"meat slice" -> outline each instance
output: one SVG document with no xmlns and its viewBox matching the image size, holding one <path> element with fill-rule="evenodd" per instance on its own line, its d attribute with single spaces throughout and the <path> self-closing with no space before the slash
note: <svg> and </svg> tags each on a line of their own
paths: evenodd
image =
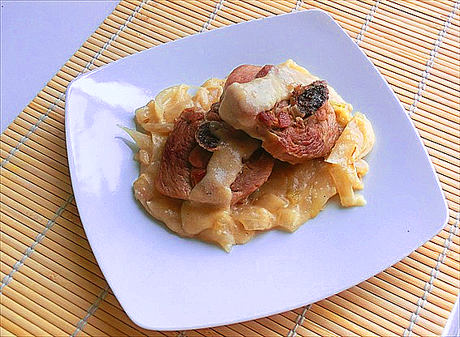
<svg viewBox="0 0 460 337">
<path fill-rule="evenodd" d="M 207 112 L 205 117 L 207 121 L 220 121 L 222 120 L 219 114 L 219 109 L 220 103 L 218 102 L 212 104 L 209 111 Z"/>
<path fill-rule="evenodd" d="M 166 141 L 161 160 L 159 175 L 156 184 L 157 189 L 163 194 L 175 198 L 187 200 L 192 189 L 191 172 L 192 166 L 189 161 L 189 157 L 193 149 L 198 145 L 195 139 L 195 134 L 200 124 L 205 119 L 205 110 L 197 108 L 189 108 L 184 110 L 175 123 L 173 128 Z"/>
<path fill-rule="evenodd" d="M 234 83 L 245 83 L 250 81 L 254 79 L 255 78 L 257 74 L 262 68 L 261 66 L 251 65 L 241 65 L 234 69 L 227 77 L 226 81 L 224 85 L 224 90 L 229 86 Z"/>
<path fill-rule="evenodd" d="M 236 68 L 238 84 L 229 86 L 225 89 L 221 99 L 219 113 L 222 119 L 235 128 L 244 131 L 253 137 L 262 140 L 262 145 L 274 158 L 294 164 L 301 163 L 311 159 L 324 157 L 329 153 L 341 133 L 333 108 L 328 101 L 329 97 L 329 90 L 325 81 L 316 80 L 311 76 L 285 65 L 265 66 L 256 73 L 254 66 Z"/>
<path fill-rule="evenodd" d="M 203 109 L 185 109 L 176 121 L 173 129 L 166 141 L 161 160 L 159 174 L 156 184 L 157 189 L 163 194 L 177 199 L 189 200 L 189 196 L 194 186 L 200 182 L 207 173 L 207 165 L 212 156 L 212 152 L 219 148 L 224 140 L 219 139 L 218 133 L 212 134 L 214 128 L 225 127 L 236 132 L 235 136 L 243 132 L 234 130 L 219 117 L 216 110 L 216 106 L 206 113 Z M 244 200 L 267 180 L 271 173 L 274 165 L 274 158 L 261 148 L 258 148 L 243 165 L 242 169 L 235 180 L 231 185 L 232 194 L 231 205 Z M 231 130 L 228 134 L 233 134 Z"/>
<path fill-rule="evenodd" d="M 272 171 L 275 161 L 273 157 L 266 152 L 263 148 L 258 147 L 243 165 L 241 170 L 234 181 L 230 186 L 232 193 L 231 205 L 235 204 L 246 199 L 251 194 L 267 181 Z M 213 133 L 213 129 L 227 129 L 226 135 L 233 134 L 233 137 L 237 137 L 237 134 L 243 132 L 235 130 L 223 121 L 205 121 L 201 123 L 196 132 L 195 137 L 199 146 L 193 150 L 189 159 L 194 167 L 192 170 L 192 180 L 195 186 L 205 176 L 207 164 L 211 157 L 212 153 L 220 147 L 224 141 L 220 140 L 217 136 L 218 132 Z"/>
<path fill-rule="evenodd" d="M 231 204 L 233 205 L 244 200 L 267 181 L 273 169 L 274 163 L 275 162 L 274 158 L 261 148 L 260 148 L 253 153 L 253 154 L 245 164 L 242 170 L 230 187 L 232 191 L 232 197 Z"/>
<path fill-rule="evenodd" d="M 204 148 L 198 145 L 190 152 L 188 160 L 193 167 L 198 168 L 203 168 L 205 169 L 212 155 L 212 152 L 208 151 Z"/>
<path fill-rule="evenodd" d="M 212 152 L 210 152 L 198 145 L 191 151 L 188 159 L 190 164 L 193 166 L 190 172 L 192 189 L 199 181 L 203 179 L 206 174 L 206 168 L 209 161 L 212 155 Z"/>
<path fill-rule="evenodd" d="M 241 65 L 234 69 L 227 77 L 227 79 L 224 85 L 224 90 L 229 86 L 234 83 L 246 83 L 251 81 L 256 78 L 261 78 L 267 75 L 267 73 L 275 66 L 271 65 L 260 66 L 252 65 Z"/>
<path fill-rule="evenodd" d="M 263 147 L 277 159 L 294 164 L 300 163 L 315 158 L 325 157 L 331 150 L 340 135 L 341 130 L 337 122 L 335 113 L 332 107 L 328 101 L 328 91 L 326 81 L 316 81 L 307 86 L 300 86 L 296 87 L 290 99 L 292 105 L 279 109 L 276 107 L 268 113 L 266 112 L 259 114 L 259 121 L 266 134 L 264 138 Z M 286 122 L 286 114 L 291 119 Z"/>
</svg>

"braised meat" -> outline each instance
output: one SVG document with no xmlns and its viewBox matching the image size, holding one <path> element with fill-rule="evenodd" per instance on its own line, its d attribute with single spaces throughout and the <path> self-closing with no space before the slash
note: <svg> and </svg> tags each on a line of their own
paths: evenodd
<svg viewBox="0 0 460 337">
<path fill-rule="evenodd" d="M 185 109 L 176 121 L 164 147 L 156 187 L 162 194 L 187 201 L 192 190 L 207 174 L 207 166 L 212 154 L 226 144 L 225 137 L 233 137 L 244 131 L 254 138 L 262 140 L 262 146 L 267 152 L 260 148 L 253 153 L 242 165 L 241 171 L 231 185 L 232 195 L 231 205 L 243 201 L 267 180 L 273 170 L 274 158 L 294 164 L 301 163 L 314 158 L 324 157 L 330 152 L 341 132 L 336 119 L 334 110 L 328 101 L 329 91 L 325 81 L 309 81 L 308 85 L 298 84 L 306 80 L 296 70 L 269 65 L 263 67 L 251 65 L 243 65 L 234 69 L 227 78 L 224 93 L 220 102 L 214 103 L 208 112 L 198 108 Z M 251 83 L 254 79 L 259 79 L 256 87 Z M 222 131 L 226 135 L 222 139 Z"/>
<path fill-rule="evenodd" d="M 341 131 L 337 122 L 334 110 L 328 101 L 328 90 L 325 81 L 316 81 L 307 86 L 299 86 L 295 88 L 290 98 L 289 103 L 285 102 L 277 105 L 273 109 L 259 113 L 260 128 L 267 134 L 264 138 L 263 147 L 276 158 L 294 164 L 315 158 L 325 157 L 331 150 L 340 135 Z"/>
<path fill-rule="evenodd" d="M 219 114 L 219 109 L 220 103 L 218 102 L 211 104 L 210 110 L 206 113 L 206 120 L 209 121 L 222 121 L 222 120 Z"/>
<path fill-rule="evenodd" d="M 202 109 L 185 109 L 176 121 L 174 127 L 167 140 L 163 151 L 158 178 L 156 182 L 157 189 L 163 194 L 175 198 L 188 200 L 191 191 L 204 177 L 207 173 L 207 165 L 213 154 L 220 147 L 224 141 L 219 138 L 219 129 L 225 128 L 237 134 L 242 132 L 233 129 L 221 119 L 217 113 L 218 104 L 213 106 L 206 114 Z M 271 173 L 274 165 L 274 158 L 259 147 L 242 166 L 242 169 L 230 187 L 232 191 L 231 205 L 244 200 L 267 180 Z"/>
<path fill-rule="evenodd" d="M 341 133 L 333 108 L 328 101 L 329 92 L 326 81 L 314 80 L 310 76 L 288 67 L 275 66 L 267 65 L 256 72 L 254 66 L 241 66 L 235 69 L 236 75 L 230 79 L 231 84 L 225 89 L 221 99 L 219 112 L 222 119 L 235 128 L 247 132 L 250 136 L 262 140 L 262 145 L 274 158 L 294 164 L 301 163 L 311 159 L 325 157 L 330 151 Z M 263 78 L 256 82 L 255 78 Z"/>
<path fill-rule="evenodd" d="M 166 141 L 161 160 L 159 175 L 156 184 L 157 189 L 163 194 L 175 198 L 187 200 L 192 188 L 191 179 L 191 172 L 192 166 L 189 161 L 190 152 L 198 145 L 195 139 L 195 134 L 200 124 L 204 119 L 205 115 L 205 111 L 199 108 L 190 108 L 184 110 L 176 121 L 173 128 Z"/>
<path fill-rule="evenodd" d="M 206 168 L 209 161 L 212 155 L 212 152 L 210 152 L 198 145 L 191 151 L 188 160 L 192 167 L 190 173 L 190 180 L 192 188 L 200 181 L 201 181 L 206 174 Z"/>
<path fill-rule="evenodd" d="M 245 164 L 242 170 L 230 187 L 232 191 L 232 199 L 231 203 L 232 205 L 244 200 L 267 181 L 273 169 L 274 163 L 274 158 L 261 148 L 257 149 Z"/>
<path fill-rule="evenodd" d="M 263 68 L 261 66 L 251 65 L 241 65 L 236 68 L 228 75 L 224 86 L 224 90 L 229 86 L 234 83 L 245 83 L 250 81 L 256 78 L 257 73 Z"/>
</svg>

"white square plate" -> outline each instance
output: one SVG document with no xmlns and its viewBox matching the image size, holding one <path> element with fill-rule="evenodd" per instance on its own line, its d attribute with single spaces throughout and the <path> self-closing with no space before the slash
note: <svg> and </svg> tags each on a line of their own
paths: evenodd
<svg viewBox="0 0 460 337">
<path fill-rule="evenodd" d="M 438 181 L 422 143 L 407 114 L 386 82 L 366 56 L 330 16 L 322 11 L 312 10 L 243 23 L 167 43 L 115 62 L 74 80 L 68 88 L 66 102 L 66 128 L 69 163 L 75 197 L 86 233 L 97 260 L 109 284 L 125 311 L 135 323 L 145 328 L 164 330 L 187 329 L 226 324 L 265 316 L 299 307 L 319 300 L 359 283 L 392 265 L 428 240 L 441 230 L 447 219 L 447 207 Z M 278 64 L 289 58 L 293 59 L 316 75 L 328 81 L 356 110 L 364 112 L 372 122 L 376 135 L 376 144 L 368 159 L 370 170 L 364 181 L 363 193 L 368 202 L 367 206 L 345 209 L 332 200 L 321 214 L 292 234 L 274 231 L 259 236 L 246 245 L 235 247 L 229 254 L 214 246 L 176 236 L 148 216 L 133 198 L 132 184 L 138 175 L 138 165 L 133 159 L 133 152 L 124 141 L 129 138 L 116 124 L 134 128 L 134 109 L 144 105 L 163 88 L 180 83 L 198 85 L 211 77 L 223 77 L 240 64 Z"/>
</svg>

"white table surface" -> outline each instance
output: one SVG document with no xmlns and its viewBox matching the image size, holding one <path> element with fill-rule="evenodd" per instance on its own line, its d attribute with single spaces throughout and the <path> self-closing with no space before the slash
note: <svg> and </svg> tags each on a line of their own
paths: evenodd
<svg viewBox="0 0 460 337">
<path fill-rule="evenodd" d="M 1 0 L 1 43 L 0 47 L 1 79 L 0 87 L 1 101 L 1 133 L 14 119 L 46 84 L 113 10 L 119 1 L 107 0 L 66 1 L 56 0 L 30 0 L 26 1 L 14 0 Z M 459 329 L 458 299 L 456 305 L 446 326 L 443 336 L 460 336 Z"/>
<path fill-rule="evenodd" d="M 60 1 L 56 0 L 38 1 L 1 0 L 1 84 L 1 133 L 5 129 L 57 72 L 62 66 L 79 48 L 113 10 L 119 1 L 108 0 L 100 1 Z"/>
</svg>

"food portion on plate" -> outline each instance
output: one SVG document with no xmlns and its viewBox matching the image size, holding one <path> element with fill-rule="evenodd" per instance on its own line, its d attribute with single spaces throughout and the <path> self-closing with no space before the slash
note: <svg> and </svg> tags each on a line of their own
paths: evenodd
<svg viewBox="0 0 460 337">
<path fill-rule="evenodd" d="M 344 101 L 335 90 L 292 60 L 276 65 L 242 65 L 236 68 L 224 79 L 211 78 L 196 89 L 183 84 L 165 89 L 144 107 L 136 110 L 136 120 L 140 131 L 127 130 L 140 149 L 135 157 L 140 162 L 140 176 L 133 184 L 135 197 L 152 217 L 162 222 L 172 231 L 183 237 L 192 237 L 219 245 L 229 252 L 233 245 L 246 243 L 259 232 L 275 228 L 293 232 L 308 220 L 316 216 L 332 196 L 339 195 L 342 206 L 365 206 L 365 199 L 354 191 L 363 188 L 362 179 L 369 167 L 364 158 L 372 148 L 375 138 L 371 123 L 361 112 L 352 113 L 352 106 Z"/>
</svg>

